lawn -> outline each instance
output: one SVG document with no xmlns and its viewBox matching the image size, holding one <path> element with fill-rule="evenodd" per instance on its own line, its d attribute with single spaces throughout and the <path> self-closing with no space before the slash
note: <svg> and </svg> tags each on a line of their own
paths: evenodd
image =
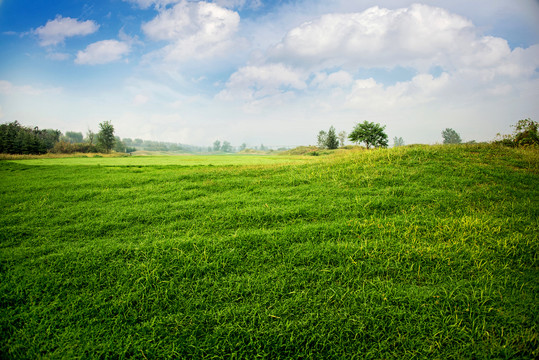
<svg viewBox="0 0 539 360">
<path fill-rule="evenodd" d="M 530 359 L 538 357 L 539 294 L 538 251 L 539 210 L 539 149 L 507 149 L 490 145 L 462 146 L 412 146 L 381 150 L 342 152 L 327 156 L 205 156 L 41 159 L 0 161 L 0 312 L 0 358 L 125 358 L 270 359 L 301 358 L 348 359 L 475 358 Z"/>
</svg>

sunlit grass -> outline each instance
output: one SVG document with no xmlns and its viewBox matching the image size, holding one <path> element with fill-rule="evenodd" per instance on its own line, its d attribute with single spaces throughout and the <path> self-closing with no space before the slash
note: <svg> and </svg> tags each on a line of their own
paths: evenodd
<svg viewBox="0 0 539 360">
<path fill-rule="evenodd" d="M 313 156 L 307 156 L 253 155 L 180 155 L 176 156 L 150 156 L 112 157 L 95 156 L 63 157 L 59 158 L 43 157 L 28 159 L 13 159 L 13 162 L 29 165 L 48 165 L 77 166 L 81 165 L 88 166 L 96 165 L 105 166 L 166 166 L 175 165 L 179 166 L 230 165 L 260 165 L 313 160 Z"/>
<path fill-rule="evenodd" d="M 538 149 L 510 149 L 479 145 L 454 147 L 408 147 L 384 150 L 343 152 L 317 157 L 271 157 L 245 156 L 128 158 L 106 159 L 93 158 L 10 161 L 1 161 L 0 272 L 2 358 L 98 358 L 102 357 L 175 358 L 331 358 L 353 359 L 406 358 L 537 358 L 539 281 L 537 271 L 539 200 Z"/>
</svg>

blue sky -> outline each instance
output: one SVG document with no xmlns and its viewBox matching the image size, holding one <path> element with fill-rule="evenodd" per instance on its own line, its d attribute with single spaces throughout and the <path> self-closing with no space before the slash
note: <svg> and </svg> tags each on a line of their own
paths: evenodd
<svg viewBox="0 0 539 360">
<path fill-rule="evenodd" d="M 350 132 L 356 123 L 367 120 L 384 124 L 390 137 L 402 137 L 407 144 L 441 142 L 441 131 L 448 127 L 458 130 L 464 140 L 490 141 L 499 133 L 511 133 L 510 125 L 523 118 L 539 119 L 539 5 L 536 0 L 415 1 L 397 0 L 225 0 L 205 1 L 167 0 L 0 0 L 0 123 L 18 121 L 25 125 L 69 131 L 96 131 L 100 122 L 111 119 L 119 136 L 208 146 L 217 138 L 234 144 L 286 146 L 315 144 L 318 131 L 334 126 L 337 130 Z"/>
</svg>

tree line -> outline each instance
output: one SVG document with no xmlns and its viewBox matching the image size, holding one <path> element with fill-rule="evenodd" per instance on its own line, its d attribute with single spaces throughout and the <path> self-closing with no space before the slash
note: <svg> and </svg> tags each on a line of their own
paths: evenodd
<svg viewBox="0 0 539 360">
<path fill-rule="evenodd" d="M 55 153 L 96 152 L 102 152 L 109 153 L 113 150 L 120 152 L 132 152 L 140 148 L 152 151 L 172 151 L 205 152 L 207 148 L 173 143 L 167 143 L 137 139 L 133 140 L 128 138 L 122 140 L 114 134 L 114 127 L 110 121 L 100 122 L 98 134 L 88 130 L 85 138 L 81 132 L 68 131 L 64 134 L 57 130 L 23 126 L 17 121 L 0 125 L 0 153 L 13 154 L 43 154 L 49 152 Z M 377 123 L 365 121 L 356 125 L 348 136 L 344 130 L 337 134 L 335 129 L 332 125 L 327 132 L 322 130 L 318 133 L 317 141 L 319 149 L 336 149 L 344 146 L 346 139 L 358 144 L 363 143 L 367 149 L 388 146 L 388 137 L 385 131 L 385 127 Z M 512 147 L 539 144 L 538 123 L 528 118 L 520 120 L 513 126 L 515 130 L 511 135 L 498 135 L 499 139 L 495 140 L 494 143 Z M 239 148 L 235 148 L 227 141 L 214 140 L 213 146 L 208 147 L 206 152 L 223 152 L 228 153 L 246 150 L 246 143 L 242 144 Z M 461 144 L 462 140 L 459 134 L 453 129 L 447 128 L 442 131 L 443 144 Z M 402 137 L 394 137 L 393 147 L 405 145 Z M 268 150 L 263 144 L 256 150 Z M 473 140 L 466 143 L 476 143 Z"/>
<path fill-rule="evenodd" d="M 318 133 L 317 140 L 318 148 L 323 149 L 337 149 L 339 146 L 344 148 L 344 142 L 346 138 L 357 145 L 363 143 L 367 149 L 381 147 L 383 148 L 388 147 L 388 137 L 384 130 L 386 126 L 371 122 L 366 121 L 357 124 L 347 138 L 346 132 L 342 131 L 337 135 L 335 129 L 332 125 L 327 132 L 322 130 Z M 539 124 L 529 118 L 517 121 L 517 124 L 512 126 L 515 129 L 513 134 L 509 135 L 503 135 L 497 134 L 499 139 L 494 141 L 494 143 L 512 147 L 527 145 L 539 145 Z M 446 128 L 441 133 L 443 140 L 443 144 L 462 144 L 463 142 L 459 133 L 451 128 Z M 404 140 L 400 137 L 394 137 L 393 147 L 405 146 Z M 466 144 L 474 144 L 475 140 L 466 142 Z"/>
<path fill-rule="evenodd" d="M 67 132 L 63 135 L 60 130 L 48 129 L 40 129 L 37 127 L 30 127 L 22 125 L 17 121 L 0 125 L 0 153 L 29 155 L 30 154 L 44 154 L 48 152 L 55 153 L 69 153 L 80 152 L 84 153 L 99 152 L 110 153 L 119 142 L 119 138 L 114 136 L 114 127 L 110 121 L 106 121 L 99 124 L 100 131 L 96 134 L 89 130 L 85 139 L 81 133 L 73 132 Z"/>
</svg>

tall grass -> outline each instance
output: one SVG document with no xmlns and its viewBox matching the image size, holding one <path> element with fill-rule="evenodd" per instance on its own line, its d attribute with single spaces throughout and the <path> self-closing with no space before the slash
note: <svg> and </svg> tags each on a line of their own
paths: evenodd
<svg viewBox="0 0 539 360">
<path fill-rule="evenodd" d="M 406 147 L 372 151 L 338 152 L 331 156 L 302 158 L 298 161 L 258 157 L 218 164 L 210 157 L 200 163 L 178 160 L 129 158 L 115 159 L 64 159 L 0 161 L 0 203 L 3 209 L 0 222 L 1 357 L 12 358 L 326 358 L 330 359 L 429 358 L 537 358 L 538 304 L 539 157 L 537 149 L 512 149 L 478 145 L 460 146 Z"/>
</svg>

